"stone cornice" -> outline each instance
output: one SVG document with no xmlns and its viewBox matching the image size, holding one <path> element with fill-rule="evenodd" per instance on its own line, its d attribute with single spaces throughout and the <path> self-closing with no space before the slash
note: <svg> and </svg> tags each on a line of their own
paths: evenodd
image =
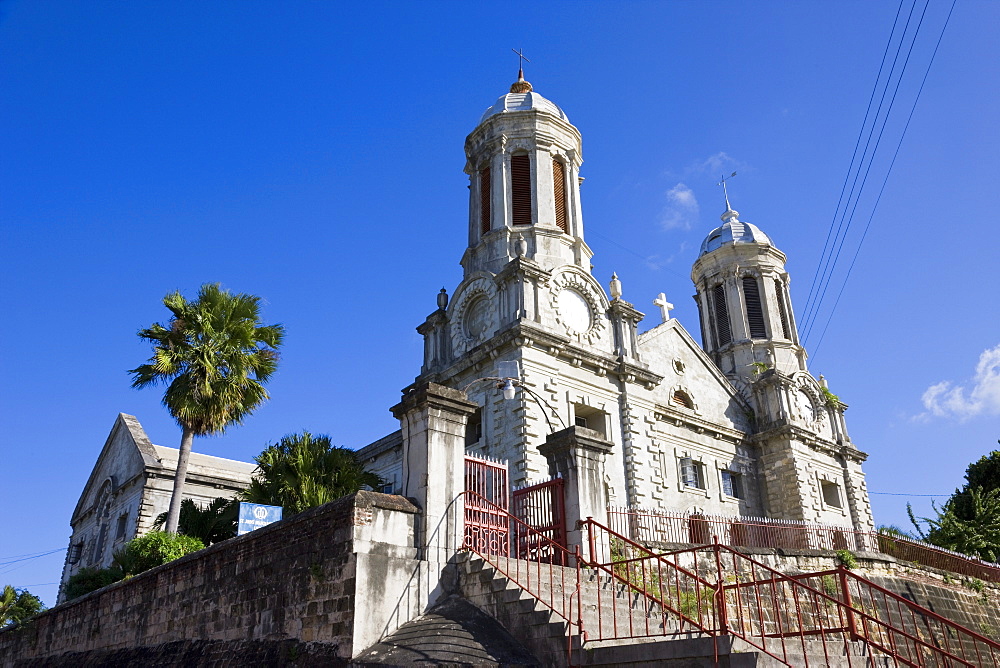
<svg viewBox="0 0 1000 668">
<path fill-rule="evenodd" d="M 625 320 L 631 321 L 637 323 L 641 321 L 646 315 L 639 311 L 630 303 L 620 298 L 617 298 L 610 301 L 609 312 L 619 315 Z"/>
<path fill-rule="evenodd" d="M 834 456 L 839 455 L 857 462 L 863 462 L 868 458 L 868 454 L 857 449 L 852 445 L 836 443 L 819 437 L 815 434 L 803 428 L 793 424 L 780 422 L 777 425 L 753 435 L 750 440 L 759 445 L 765 445 L 768 440 L 779 438 L 784 438 L 794 440 L 802 443 L 814 451 L 821 452 Z"/>
<path fill-rule="evenodd" d="M 428 334 L 445 322 L 447 318 L 445 309 L 438 309 L 427 317 L 424 323 L 418 325 L 416 329 L 418 333 L 424 335 Z"/>
<path fill-rule="evenodd" d="M 574 343 L 566 336 L 554 333 L 526 321 L 519 321 L 508 326 L 487 341 L 466 352 L 447 369 L 419 376 L 417 382 L 436 382 L 443 378 L 456 377 L 470 368 L 496 357 L 499 352 L 509 346 L 519 347 L 529 345 L 547 352 L 552 356 L 567 359 L 574 365 L 591 367 L 601 376 L 615 374 L 625 382 L 642 384 L 649 389 L 658 385 L 664 377 L 651 371 L 646 366 L 633 363 L 610 354 L 586 349 Z"/>
<path fill-rule="evenodd" d="M 389 409 L 397 420 L 412 410 L 427 407 L 443 409 L 456 414 L 473 414 L 478 407 L 476 403 L 469 401 L 465 392 L 432 382 L 425 382 L 412 385 L 403 390 L 403 401 Z"/>
<path fill-rule="evenodd" d="M 700 417 L 687 409 L 681 409 L 657 403 L 654 408 L 654 416 L 658 421 L 669 422 L 677 426 L 682 426 L 690 429 L 700 434 L 706 434 L 738 443 L 744 442 L 748 438 L 748 434 L 742 431 L 723 426 Z"/>
</svg>

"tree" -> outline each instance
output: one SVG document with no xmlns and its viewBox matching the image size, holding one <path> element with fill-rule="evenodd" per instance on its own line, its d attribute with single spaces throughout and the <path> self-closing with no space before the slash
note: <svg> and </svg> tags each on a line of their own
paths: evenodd
<svg viewBox="0 0 1000 668">
<path fill-rule="evenodd" d="M 212 544 L 236 536 L 239 511 L 239 502 L 234 499 L 220 498 L 215 499 L 206 507 L 201 507 L 191 499 L 182 500 L 179 518 L 178 532 L 184 535 L 196 537 L 206 545 Z M 155 520 L 153 525 L 154 529 L 161 529 L 167 520 L 167 513 L 161 513 Z"/>
<path fill-rule="evenodd" d="M 304 433 L 287 435 L 276 444 L 268 447 L 257 457 L 258 471 L 241 497 L 246 502 L 282 506 L 287 516 L 356 492 L 365 486 L 375 488 L 381 485 L 381 479 L 376 475 L 363 469 L 354 452 L 345 448 L 333 446 L 329 436 Z"/>
<path fill-rule="evenodd" d="M 916 519 L 909 504 L 908 510 L 912 522 L 922 537 L 932 544 L 990 561 L 1000 562 L 1000 451 L 993 451 L 968 466 L 966 473 L 966 483 L 954 493 L 942 507 L 931 504 L 937 517 Z M 920 525 L 921 521 L 929 526 L 929 531 L 925 534 Z"/>
<path fill-rule="evenodd" d="M 0 595 L 0 628 L 15 624 L 19 624 L 42 611 L 46 608 L 37 596 L 33 595 L 25 589 L 17 589 L 7 584 Z"/>
<path fill-rule="evenodd" d="M 166 325 L 158 323 L 138 332 L 139 337 L 152 343 L 155 351 L 148 362 L 132 370 L 132 388 L 141 388 L 162 383 L 167 386 L 162 402 L 182 429 L 178 461 L 166 526 L 167 532 L 177 532 L 183 488 L 194 437 L 220 433 L 233 424 L 239 424 L 269 397 L 263 385 L 277 369 L 278 351 L 285 331 L 281 325 L 261 325 L 260 299 L 256 296 L 222 290 L 218 284 L 205 284 L 200 289 L 196 301 L 189 301 L 176 291 L 165 296 L 163 302 L 172 314 Z"/>
<path fill-rule="evenodd" d="M 971 520 L 974 512 L 971 494 L 972 490 L 979 488 L 985 493 L 1000 488 L 1000 451 L 994 450 L 968 466 L 965 473 L 966 483 L 960 488 L 956 489 L 950 500 L 953 504 L 955 514 L 959 518 L 965 520 Z"/>
</svg>

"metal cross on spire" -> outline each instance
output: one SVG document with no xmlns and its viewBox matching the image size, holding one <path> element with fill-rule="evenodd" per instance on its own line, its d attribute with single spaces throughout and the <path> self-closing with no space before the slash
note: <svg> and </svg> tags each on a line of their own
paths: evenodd
<svg viewBox="0 0 1000 668">
<path fill-rule="evenodd" d="M 723 176 L 717 184 L 723 186 L 726 203 L 727 211 L 732 210 L 728 198 L 728 193 L 726 183 L 726 181 L 736 176 L 737 172 L 733 171 L 729 177 Z"/>
<path fill-rule="evenodd" d="M 528 58 L 523 55 L 523 48 L 513 49 L 512 47 L 512 51 L 518 55 L 519 59 L 519 79 L 523 79 L 523 62 L 531 62 Z"/>
</svg>

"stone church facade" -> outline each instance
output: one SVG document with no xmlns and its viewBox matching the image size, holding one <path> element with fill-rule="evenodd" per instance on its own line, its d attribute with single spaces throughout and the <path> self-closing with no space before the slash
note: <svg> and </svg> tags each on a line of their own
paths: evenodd
<svg viewBox="0 0 1000 668">
<path fill-rule="evenodd" d="M 152 444 L 136 417 L 122 413 L 118 416 L 85 486 L 70 521 L 72 531 L 60 583 L 59 603 L 65 601 L 65 586 L 69 578 L 85 567 L 105 568 L 113 564 L 113 553 L 131 539 L 151 531 L 157 517 L 168 510 L 178 458 L 178 449 Z M 192 452 L 182 496 L 205 507 L 218 497 L 232 498 L 249 484 L 256 465 Z"/>
<path fill-rule="evenodd" d="M 466 391 L 479 408 L 468 424 L 467 453 L 508 461 L 512 485 L 521 485 L 549 477 L 548 461 L 538 450 L 549 434 L 571 425 L 592 428 L 613 445 L 605 464 L 605 492 L 612 505 L 776 518 L 872 529 L 873 521 L 861 463 L 866 457 L 847 436 L 843 405 L 807 370 L 807 353 L 799 342 L 782 253 L 759 227 L 743 221 L 728 203 L 720 226 L 708 234 L 692 267 L 702 347 L 670 313 L 661 294 L 662 323 L 639 334 L 643 314 L 623 298 L 621 282 L 613 275 L 607 290 L 591 273 L 592 251 L 585 239 L 580 193 L 582 137 L 559 106 L 539 95 L 521 76 L 484 114 L 465 142 L 466 170 L 470 180 L 468 246 L 461 260 L 463 279 L 450 296 L 442 289 L 435 311 L 417 328 L 425 340 L 423 365 L 414 385 L 431 382 Z M 359 451 L 364 463 L 389 481 L 384 491 L 400 491 L 404 441 L 398 431 Z M 501 382 L 483 378 L 514 377 L 514 399 L 504 399 Z"/>
</svg>

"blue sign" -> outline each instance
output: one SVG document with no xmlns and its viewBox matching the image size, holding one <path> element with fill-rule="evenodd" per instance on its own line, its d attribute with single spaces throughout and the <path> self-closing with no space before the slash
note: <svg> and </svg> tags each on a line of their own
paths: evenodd
<svg viewBox="0 0 1000 668">
<path fill-rule="evenodd" d="M 241 502 L 240 507 L 238 527 L 238 535 L 242 535 L 254 530 L 278 521 L 282 519 L 282 507 L 278 506 L 271 506 Z"/>
</svg>

